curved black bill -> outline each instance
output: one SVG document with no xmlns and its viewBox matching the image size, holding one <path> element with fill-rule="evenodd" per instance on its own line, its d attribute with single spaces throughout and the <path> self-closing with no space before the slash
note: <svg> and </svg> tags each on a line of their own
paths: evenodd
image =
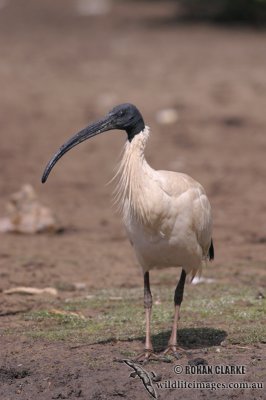
<svg viewBox="0 0 266 400">
<path fill-rule="evenodd" d="M 46 167 L 42 176 L 42 183 L 45 183 L 52 169 L 59 159 L 67 152 L 75 146 L 84 141 L 96 135 L 114 128 L 112 122 L 112 118 L 109 116 L 105 118 L 90 125 L 76 134 L 65 143 L 60 148 L 54 155 L 48 163 Z"/>
</svg>

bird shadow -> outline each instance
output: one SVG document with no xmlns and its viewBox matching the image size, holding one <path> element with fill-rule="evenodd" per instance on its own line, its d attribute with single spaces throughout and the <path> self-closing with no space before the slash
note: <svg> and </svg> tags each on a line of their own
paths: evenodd
<svg viewBox="0 0 266 400">
<path fill-rule="evenodd" d="M 214 328 L 198 327 L 200 328 L 184 328 L 178 330 L 177 341 L 179 347 L 189 350 L 190 349 L 201 349 L 210 347 L 215 346 L 219 346 L 224 341 L 227 336 L 227 332 L 223 330 Z M 152 335 L 152 341 L 154 348 L 155 352 L 160 352 L 166 349 L 168 344 L 171 333 L 170 329 L 156 334 Z M 120 339 L 121 342 L 128 342 L 136 340 L 142 341 L 144 344 L 145 340 L 145 336 L 133 337 L 135 338 Z M 113 337 L 96 342 L 95 343 L 99 344 L 103 344 L 112 343 L 117 340 Z"/>
<path fill-rule="evenodd" d="M 197 328 L 184 328 L 178 330 L 178 336 L 177 341 L 179 346 L 186 349 L 198 349 L 215 346 L 219 346 L 223 342 L 227 336 L 227 332 L 223 330 L 219 329 L 203 327 Z M 165 349 L 171 334 L 171 331 L 166 331 L 153 335 L 152 339 L 154 346 L 157 351 L 161 351 Z"/>
</svg>

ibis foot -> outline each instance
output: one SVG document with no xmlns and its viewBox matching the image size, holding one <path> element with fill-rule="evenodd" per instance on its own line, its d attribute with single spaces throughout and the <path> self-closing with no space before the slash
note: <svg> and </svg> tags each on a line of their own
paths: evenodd
<svg viewBox="0 0 266 400">
<path fill-rule="evenodd" d="M 165 355 L 155 354 L 153 350 L 149 349 L 143 349 L 145 350 L 138 355 L 138 356 L 133 359 L 134 362 L 143 363 L 143 365 L 147 364 L 150 361 L 166 362 L 167 363 L 171 362 Z"/>
<path fill-rule="evenodd" d="M 154 360 L 158 361 L 159 360 L 159 356 L 154 353 L 152 349 L 149 349 L 145 348 L 143 352 L 142 352 L 133 359 L 134 362 L 138 362 L 141 363 L 146 364 L 150 361 Z"/>
<path fill-rule="evenodd" d="M 168 345 L 168 346 L 164 352 L 163 353 L 164 356 L 170 355 L 177 359 L 178 360 L 182 358 L 183 356 L 182 352 L 183 354 L 185 351 L 185 350 L 179 347 L 176 346 L 178 345 Z"/>
</svg>

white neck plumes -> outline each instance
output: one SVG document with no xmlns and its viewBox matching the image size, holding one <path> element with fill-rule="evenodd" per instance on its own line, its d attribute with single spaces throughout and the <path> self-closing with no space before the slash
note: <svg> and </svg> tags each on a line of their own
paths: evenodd
<svg viewBox="0 0 266 400">
<path fill-rule="evenodd" d="M 130 216 L 135 218 L 140 221 L 144 222 L 149 218 L 148 214 L 146 193 L 147 185 L 147 178 L 149 178 L 153 171 L 146 161 L 144 154 L 145 147 L 149 136 L 149 127 L 145 126 L 146 128 L 134 137 L 131 142 L 127 141 L 121 161 L 114 179 L 118 179 L 117 185 L 114 193 L 115 203 L 117 203 L 119 211 L 122 213 L 124 218 L 126 218 L 130 212 Z"/>
</svg>

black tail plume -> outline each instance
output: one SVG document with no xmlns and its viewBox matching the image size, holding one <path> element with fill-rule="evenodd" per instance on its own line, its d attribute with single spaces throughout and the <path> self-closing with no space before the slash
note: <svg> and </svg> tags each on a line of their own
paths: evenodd
<svg viewBox="0 0 266 400">
<path fill-rule="evenodd" d="M 213 241 L 211 238 L 211 243 L 208 254 L 209 259 L 211 262 L 214 258 L 214 248 Z"/>
</svg>

